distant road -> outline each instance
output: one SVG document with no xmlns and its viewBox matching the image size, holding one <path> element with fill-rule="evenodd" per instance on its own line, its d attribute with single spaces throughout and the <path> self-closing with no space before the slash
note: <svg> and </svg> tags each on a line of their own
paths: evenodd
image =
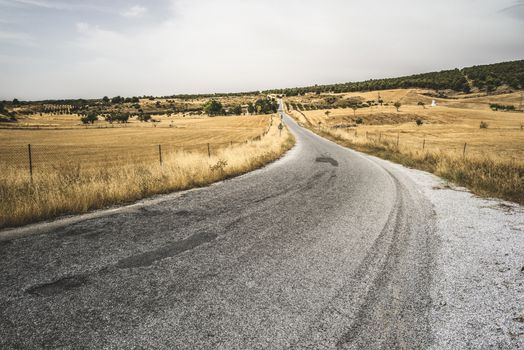
<svg viewBox="0 0 524 350">
<path fill-rule="evenodd" d="M 297 146 L 282 159 L 263 169 L 209 187 L 166 196 L 142 205 L 136 205 L 103 215 L 41 228 L 39 234 L 0 243 L 0 348 L 72 348 L 225 349 L 424 348 L 430 343 L 428 315 L 430 275 L 435 224 L 432 206 L 408 178 L 390 171 L 387 165 L 334 144 L 300 127 L 286 115 L 284 121 L 297 139 Z"/>
</svg>

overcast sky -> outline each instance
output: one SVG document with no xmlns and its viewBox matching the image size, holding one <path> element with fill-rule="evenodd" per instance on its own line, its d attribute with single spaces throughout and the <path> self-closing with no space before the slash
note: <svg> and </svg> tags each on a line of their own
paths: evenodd
<svg viewBox="0 0 524 350">
<path fill-rule="evenodd" d="M 85 98 L 120 95 L 168 95 L 178 93 L 232 92 L 361 80 L 395 76 L 524 58 L 524 0 L 264 0 L 91 0 L 0 0 L 0 99 Z"/>
</svg>

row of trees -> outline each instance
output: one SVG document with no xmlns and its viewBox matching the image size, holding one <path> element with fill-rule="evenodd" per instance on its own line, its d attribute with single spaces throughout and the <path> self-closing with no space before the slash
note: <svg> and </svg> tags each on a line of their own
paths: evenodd
<svg viewBox="0 0 524 350">
<path fill-rule="evenodd" d="M 221 102 L 214 99 L 212 99 L 205 104 L 203 109 L 205 113 L 210 116 L 227 115 L 241 115 L 243 111 L 242 105 L 236 105 L 229 108 L 225 108 Z M 254 102 L 248 102 L 247 109 L 248 113 L 253 114 L 270 114 L 278 112 L 278 102 L 273 99 L 258 99 Z"/>
<path fill-rule="evenodd" d="M 129 113 L 113 113 L 109 114 L 105 114 L 101 116 L 110 124 L 117 123 L 126 123 L 129 121 L 130 115 Z M 82 115 L 80 119 L 83 124 L 94 124 L 99 118 L 98 114 L 92 113 L 88 113 Z M 149 121 L 152 117 L 148 116 L 147 120 L 140 119 L 141 117 L 139 114 L 138 119 L 142 121 Z"/>
<path fill-rule="evenodd" d="M 279 94 L 284 94 L 288 96 L 293 96 L 302 95 L 306 93 L 338 93 L 364 91 L 371 91 L 404 88 L 423 88 L 439 90 L 440 89 L 451 89 L 459 91 L 469 92 L 469 86 L 467 80 L 459 69 L 420 74 L 396 78 L 382 79 L 375 79 L 358 82 L 352 82 L 339 84 L 325 85 L 318 85 L 306 87 L 272 90 L 266 91 L 266 93 Z"/>
<path fill-rule="evenodd" d="M 333 105 L 327 105 L 323 104 L 323 105 L 314 104 L 290 103 L 286 103 L 287 109 L 292 109 L 300 111 L 317 110 L 324 110 L 344 108 L 351 108 L 355 113 L 357 109 L 364 108 L 368 108 L 378 104 L 369 102 L 375 102 L 373 101 L 367 101 L 366 103 L 358 102 L 351 102 L 345 105 L 339 105 L 341 104 Z M 396 109 L 398 113 L 402 105 L 399 100 L 393 103 L 393 105 Z M 425 108 L 425 104 L 421 102 L 418 104 Z M 330 112 L 327 110 L 326 115 L 328 116 Z M 388 106 L 387 102 L 385 105 Z"/>
<path fill-rule="evenodd" d="M 227 97 L 250 96 L 255 96 L 260 94 L 260 92 L 258 91 L 253 91 L 249 92 L 227 93 L 200 94 L 181 94 L 162 97 L 165 98 L 175 98 L 185 100 L 189 100 L 200 99 L 205 98 L 214 99 L 222 97 Z"/>
<path fill-rule="evenodd" d="M 472 81 L 472 85 L 480 89 L 485 89 L 488 91 L 494 91 L 498 86 L 507 85 L 514 89 L 524 88 L 524 60 L 520 60 L 518 61 L 506 62 L 502 63 L 486 65 L 475 66 L 463 69 L 464 74 Z"/>
<path fill-rule="evenodd" d="M 125 98 L 120 96 L 116 96 L 110 99 L 106 96 L 105 95 L 102 99 L 102 102 L 107 104 L 111 102 L 112 104 L 129 103 L 139 103 L 140 101 L 138 97 L 129 97 Z"/>
</svg>

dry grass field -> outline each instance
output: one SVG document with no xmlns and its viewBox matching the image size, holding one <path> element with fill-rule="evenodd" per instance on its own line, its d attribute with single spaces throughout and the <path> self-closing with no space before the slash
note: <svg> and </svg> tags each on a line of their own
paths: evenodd
<svg viewBox="0 0 524 350">
<path fill-rule="evenodd" d="M 173 127 L 155 127 L 138 123 L 122 127 L 98 129 L 94 127 L 63 130 L 0 130 L 0 160 L 2 181 L 0 185 L 0 227 L 14 226 L 70 213 L 80 213 L 114 204 L 126 203 L 151 195 L 201 186 L 250 171 L 278 158 L 293 145 L 293 137 L 284 129 L 281 137 L 277 126 L 280 121 L 277 116 L 253 116 L 249 117 L 224 117 L 193 119 L 176 119 Z M 32 144 L 33 177 L 28 176 L 28 143 Z M 159 150 L 161 144 L 162 164 Z"/>
<path fill-rule="evenodd" d="M 70 116 L 29 117 L 23 122 L 48 120 L 58 125 L 58 129 L 44 128 L 37 130 L 31 128 L 9 129 L 0 129 L 0 146 L 3 151 L 0 155 L 0 164 L 28 166 L 28 144 L 32 145 L 33 166 L 37 172 L 39 167 L 51 167 L 63 162 L 79 164 L 83 167 L 120 162 L 127 163 L 129 157 L 134 161 L 149 161 L 159 159 L 158 145 L 161 145 L 163 154 L 181 150 L 206 153 L 208 142 L 212 151 L 231 145 L 241 143 L 259 136 L 267 129 L 271 121 L 271 116 L 195 118 L 165 118 L 156 127 L 151 123 L 143 123 L 133 120 L 127 124 L 113 124 L 114 127 L 104 122 L 86 127 L 78 124 L 78 118 Z M 70 129 L 61 129 L 68 125 Z"/>
<path fill-rule="evenodd" d="M 292 115 L 303 125 L 321 134 L 347 146 L 415 167 L 430 171 L 461 185 L 467 186 L 479 194 L 486 195 L 493 195 L 524 204 L 524 113 L 492 111 L 489 107 L 490 103 L 512 104 L 517 107 L 520 100 L 520 93 L 492 96 L 471 97 L 452 99 L 437 99 L 438 107 L 424 107 L 416 104 L 421 101 L 431 104 L 431 99 L 424 101 L 427 97 L 414 90 L 399 90 L 397 91 L 379 91 L 380 95 L 386 102 L 388 97 L 402 102 L 399 113 L 394 106 L 375 106 L 354 110 L 350 109 L 331 109 L 326 116 L 326 110 L 304 111 L 293 111 Z M 373 94 L 376 98 L 378 92 L 359 94 L 354 92 L 351 97 Z M 480 128 L 481 122 L 487 123 L 487 128 Z M 417 125 L 416 119 L 422 120 L 422 125 Z M 363 124 L 356 124 L 357 119 L 361 120 Z"/>
</svg>

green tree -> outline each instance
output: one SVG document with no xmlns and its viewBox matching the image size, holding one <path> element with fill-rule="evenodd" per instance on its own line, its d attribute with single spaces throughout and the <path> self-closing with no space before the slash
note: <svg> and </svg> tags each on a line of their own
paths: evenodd
<svg viewBox="0 0 524 350">
<path fill-rule="evenodd" d="M 16 98 L 14 98 L 12 102 L 12 103 L 14 106 L 18 106 L 20 103 L 20 101 Z"/>
<path fill-rule="evenodd" d="M 350 107 L 354 112 L 354 116 L 356 116 L 356 110 L 358 109 L 358 105 L 354 103 L 353 103 L 349 105 L 351 106 Z"/>
<path fill-rule="evenodd" d="M 109 99 L 107 96 L 105 96 L 102 98 L 102 102 L 105 103 L 109 103 L 110 100 Z"/>
<path fill-rule="evenodd" d="M 253 103 L 251 102 L 249 102 L 248 105 L 248 111 L 251 115 L 252 114 L 255 112 L 255 108 Z"/>
<path fill-rule="evenodd" d="M 150 114 L 148 114 L 140 113 L 138 116 L 138 120 L 142 122 L 149 122 L 151 119 L 152 118 Z"/>
<path fill-rule="evenodd" d="M 204 112 L 210 116 L 215 116 L 219 115 L 224 114 L 223 110 L 223 106 L 219 101 L 213 100 L 209 100 L 204 106 Z"/>
<path fill-rule="evenodd" d="M 94 122 L 98 120 L 98 118 L 96 114 L 92 113 L 88 113 L 87 115 L 81 117 L 81 122 L 84 124 L 94 124 Z"/>
<path fill-rule="evenodd" d="M 116 96 L 111 99 L 111 101 L 114 105 L 115 104 L 123 103 L 125 99 L 123 97 L 119 96 Z"/>
<path fill-rule="evenodd" d="M 232 113 L 235 115 L 241 115 L 242 113 L 242 107 L 241 105 L 237 105 L 232 108 Z"/>
<path fill-rule="evenodd" d="M 259 99 L 255 102 L 254 106 L 258 114 L 267 114 L 276 113 L 278 110 L 278 103 L 276 100 L 272 99 Z"/>
<path fill-rule="evenodd" d="M 398 101 L 394 103 L 394 107 L 396 108 L 397 112 L 399 112 L 399 110 L 402 104 Z"/>
<path fill-rule="evenodd" d="M 117 113 L 112 117 L 119 123 L 127 123 L 129 119 L 129 114 L 125 113 Z"/>
</svg>

